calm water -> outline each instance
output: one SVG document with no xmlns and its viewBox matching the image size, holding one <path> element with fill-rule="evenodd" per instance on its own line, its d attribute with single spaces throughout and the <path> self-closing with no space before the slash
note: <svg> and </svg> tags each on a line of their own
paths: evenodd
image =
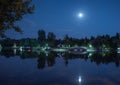
<svg viewBox="0 0 120 85">
<path fill-rule="evenodd" d="M 120 85 L 120 69 L 119 64 L 120 58 L 120 54 L 114 53 L 92 53 L 77 55 L 78 54 L 59 53 L 47 52 L 43 53 L 37 52 L 21 52 L 15 53 L 15 51 L 10 50 L 8 51 L 3 51 L 1 52 L 0 61 L 0 85 Z"/>
</svg>

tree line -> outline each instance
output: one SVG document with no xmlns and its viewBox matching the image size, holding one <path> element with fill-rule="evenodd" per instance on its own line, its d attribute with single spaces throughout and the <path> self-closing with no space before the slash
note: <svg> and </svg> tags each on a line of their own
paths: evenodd
<svg viewBox="0 0 120 85">
<path fill-rule="evenodd" d="M 16 42 L 17 46 L 27 46 L 34 47 L 39 46 L 43 47 L 47 45 L 47 46 L 52 47 L 66 47 L 81 46 L 87 46 L 91 45 L 98 50 L 103 48 L 107 48 L 118 49 L 116 48 L 120 47 L 120 33 L 117 33 L 113 36 L 107 35 L 109 34 L 94 37 L 94 36 L 89 37 L 91 38 L 84 37 L 86 38 L 77 38 L 69 37 L 69 35 L 65 35 L 63 39 L 57 39 L 55 34 L 52 32 L 50 32 L 46 33 L 43 29 L 39 29 L 41 30 L 38 30 L 38 38 L 23 38 L 18 40 L 7 38 L 0 41 L 1 45 L 4 46 L 13 46 L 14 42 L 15 44 Z"/>
</svg>

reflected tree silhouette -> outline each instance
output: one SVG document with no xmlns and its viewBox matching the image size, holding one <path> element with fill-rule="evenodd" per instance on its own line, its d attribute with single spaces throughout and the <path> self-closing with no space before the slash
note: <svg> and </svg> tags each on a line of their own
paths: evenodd
<svg viewBox="0 0 120 85">
<path fill-rule="evenodd" d="M 38 68 L 39 69 L 44 69 L 45 68 L 45 64 L 46 58 L 44 53 L 41 53 L 38 57 L 38 61 L 37 59 L 38 65 L 37 64 Z"/>
<path fill-rule="evenodd" d="M 47 61 L 48 67 L 52 67 L 55 63 L 55 59 L 57 56 L 57 54 L 53 52 L 49 53 L 49 54 L 47 58 Z"/>
<path fill-rule="evenodd" d="M 118 53 L 114 51 L 115 52 L 105 52 L 107 53 L 101 52 L 97 52 L 93 53 L 90 57 L 89 53 L 85 54 L 76 54 L 66 53 L 68 52 L 64 53 L 48 52 L 48 54 L 47 56 L 44 52 L 40 52 L 38 55 L 36 52 L 31 52 L 33 51 L 28 52 L 27 50 L 21 53 L 19 53 L 21 52 L 17 50 L 16 54 L 15 55 L 13 49 L 5 48 L 7 49 L 3 49 L 0 53 L 1 56 L 5 56 L 7 58 L 18 56 L 20 56 L 21 59 L 23 59 L 36 58 L 37 60 L 38 65 L 37 63 L 38 70 L 39 69 L 43 69 L 48 67 L 46 66 L 51 67 L 53 67 L 56 63 L 56 58 L 60 56 L 62 57 L 59 57 L 64 59 L 64 63 L 67 67 L 68 66 L 70 62 L 69 60 L 80 59 L 82 59 L 86 61 L 91 61 L 89 62 L 94 63 L 98 65 L 98 66 L 102 64 L 109 65 L 107 64 L 114 63 L 116 67 L 119 67 L 120 63 L 120 54 L 118 54 Z"/>
</svg>

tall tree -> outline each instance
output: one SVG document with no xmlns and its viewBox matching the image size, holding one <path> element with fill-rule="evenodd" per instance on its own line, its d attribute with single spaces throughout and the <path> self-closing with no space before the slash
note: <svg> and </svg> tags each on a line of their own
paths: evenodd
<svg viewBox="0 0 120 85">
<path fill-rule="evenodd" d="M 38 31 L 38 39 L 40 42 L 44 42 L 46 39 L 46 35 L 45 31 L 41 29 L 41 30 Z"/>
<path fill-rule="evenodd" d="M 35 6 L 33 5 L 31 5 L 31 1 L 33 0 L 0 0 L 0 37 L 5 37 L 5 33 L 4 35 L 5 30 L 9 29 L 13 29 L 18 32 L 22 33 L 22 31 L 19 26 L 16 25 L 15 22 L 21 20 L 23 17 L 23 15 L 28 14 L 34 13 L 33 12 Z"/>
<path fill-rule="evenodd" d="M 120 37 L 120 33 L 116 33 L 116 37 L 115 35 L 116 39 L 119 39 Z"/>
<path fill-rule="evenodd" d="M 55 41 L 56 37 L 54 33 L 53 32 L 49 32 L 47 36 L 49 42 L 50 41 Z"/>
<path fill-rule="evenodd" d="M 55 47 L 56 45 L 56 36 L 53 32 L 49 32 L 47 36 L 47 38 L 48 42 L 46 42 L 50 45 L 48 46 Z"/>
</svg>

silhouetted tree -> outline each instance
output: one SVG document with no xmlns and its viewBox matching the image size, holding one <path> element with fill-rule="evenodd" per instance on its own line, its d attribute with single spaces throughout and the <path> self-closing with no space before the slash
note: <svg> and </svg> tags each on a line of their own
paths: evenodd
<svg viewBox="0 0 120 85">
<path fill-rule="evenodd" d="M 54 43 L 58 43 L 56 41 L 56 36 L 53 32 L 49 32 L 47 36 L 47 44 L 48 42 L 49 46 L 53 47 L 57 45 Z"/>
<path fill-rule="evenodd" d="M 34 5 L 30 5 L 30 4 L 32 0 L 0 0 L 0 37 L 4 37 L 7 35 L 4 34 L 5 30 L 9 29 L 13 29 L 18 32 L 22 33 L 22 31 L 19 26 L 15 25 L 15 22 L 21 20 L 23 17 L 23 15 L 28 14 L 29 14 L 33 13 L 34 7 Z"/>
<path fill-rule="evenodd" d="M 39 30 L 38 33 L 38 40 L 41 45 L 44 45 L 46 40 L 46 34 L 44 30 Z"/>
<path fill-rule="evenodd" d="M 53 32 L 49 32 L 47 36 L 48 41 L 55 41 L 56 37 L 56 36 Z"/>
<path fill-rule="evenodd" d="M 115 35 L 116 39 L 120 39 L 120 33 L 116 33 L 116 37 Z"/>
<path fill-rule="evenodd" d="M 66 34 L 64 37 L 63 42 L 63 44 L 66 46 L 74 44 L 73 43 L 72 39 Z"/>
</svg>

